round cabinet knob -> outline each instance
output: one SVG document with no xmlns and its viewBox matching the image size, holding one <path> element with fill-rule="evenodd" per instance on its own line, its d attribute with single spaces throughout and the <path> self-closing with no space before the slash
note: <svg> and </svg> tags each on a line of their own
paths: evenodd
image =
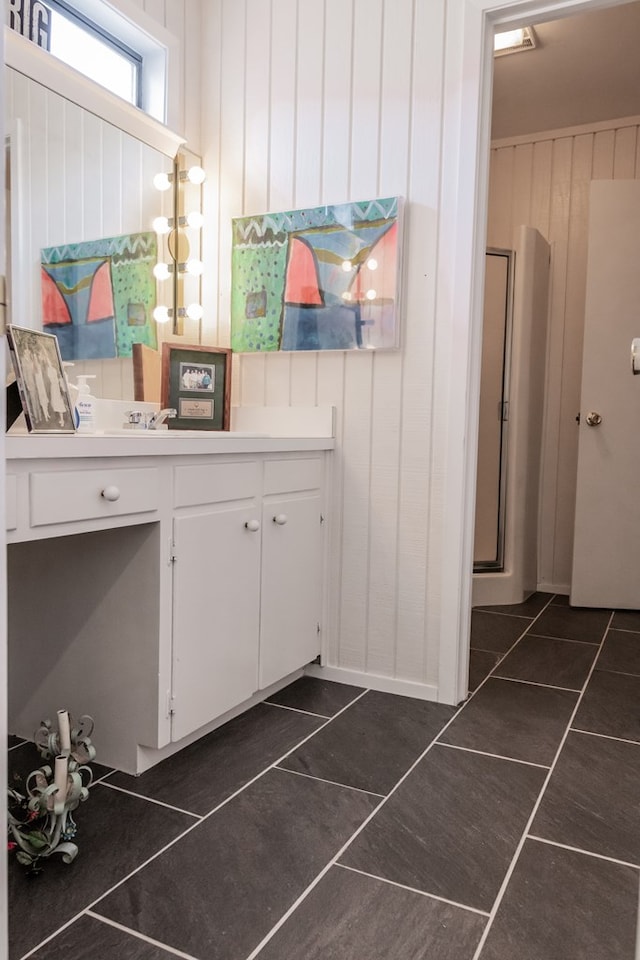
<svg viewBox="0 0 640 960">
<path fill-rule="evenodd" d="M 114 485 L 110 485 L 105 488 L 102 492 L 102 497 L 107 500 L 113 502 L 117 501 L 120 497 L 120 491 L 118 487 Z"/>
<path fill-rule="evenodd" d="M 273 517 L 273 522 L 279 525 L 285 525 L 288 520 L 287 514 L 278 514 Z"/>
<path fill-rule="evenodd" d="M 598 426 L 602 421 L 602 417 L 599 413 L 595 412 L 590 412 L 586 418 L 586 423 L 590 426 Z"/>
<path fill-rule="evenodd" d="M 260 525 L 259 520 L 253 519 L 245 522 L 245 528 L 251 532 L 256 532 L 260 530 Z"/>
</svg>

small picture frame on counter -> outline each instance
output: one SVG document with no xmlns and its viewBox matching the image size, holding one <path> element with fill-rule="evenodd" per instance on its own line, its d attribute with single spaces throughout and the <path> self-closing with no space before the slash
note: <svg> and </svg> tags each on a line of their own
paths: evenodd
<svg viewBox="0 0 640 960">
<path fill-rule="evenodd" d="M 199 345 L 188 345 L 164 342 L 162 346 L 162 386 L 161 407 L 176 409 L 176 416 L 167 421 L 169 429 L 224 431 L 230 430 L 231 350 Z"/>
<path fill-rule="evenodd" d="M 64 372 L 57 337 L 53 335 L 14 325 L 7 325 L 7 340 L 28 432 L 40 434 L 75 434 L 73 406 Z"/>
</svg>

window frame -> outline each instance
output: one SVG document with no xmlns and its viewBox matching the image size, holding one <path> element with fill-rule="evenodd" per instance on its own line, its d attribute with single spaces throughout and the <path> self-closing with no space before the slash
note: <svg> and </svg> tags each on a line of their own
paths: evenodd
<svg viewBox="0 0 640 960">
<path fill-rule="evenodd" d="M 62 16 L 114 51 L 133 65 L 135 71 L 134 92 L 134 99 L 126 101 L 141 109 L 144 109 L 142 93 L 143 89 L 143 77 L 145 66 L 145 59 L 142 54 L 115 35 L 64 0 L 44 0 L 45 4 L 58 16 Z M 69 66 L 74 69 L 70 64 L 63 60 Z M 89 79 L 94 79 L 87 74 Z M 97 84 L 101 81 L 94 80 Z"/>
</svg>

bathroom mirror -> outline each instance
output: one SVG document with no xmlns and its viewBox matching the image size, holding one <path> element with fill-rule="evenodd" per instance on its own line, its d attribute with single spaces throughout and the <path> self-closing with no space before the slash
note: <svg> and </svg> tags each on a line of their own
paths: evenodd
<svg viewBox="0 0 640 960">
<path fill-rule="evenodd" d="M 41 329 L 41 298 L 40 251 L 44 248 L 150 231 L 153 219 L 160 215 L 171 216 L 171 192 L 160 193 L 152 184 L 155 174 L 172 172 L 173 158 L 8 65 L 5 69 L 5 96 L 7 147 L 7 267 L 10 322 Z M 112 359 L 75 362 L 73 374 L 88 373 L 96 375 L 95 394 L 116 399 L 133 399 L 133 370 L 130 356 Z M 158 282 L 157 300 L 171 302 L 172 278 Z"/>
</svg>

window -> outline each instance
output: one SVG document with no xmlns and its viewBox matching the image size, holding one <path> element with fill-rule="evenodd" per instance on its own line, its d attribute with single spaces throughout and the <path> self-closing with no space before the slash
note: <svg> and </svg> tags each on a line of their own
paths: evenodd
<svg viewBox="0 0 640 960">
<path fill-rule="evenodd" d="M 67 86 L 85 88 L 76 82 L 78 71 L 96 88 L 96 96 L 100 88 L 118 96 L 108 109 L 117 112 L 120 99 L 125 110 L 134 105 L 162 124 L 178 125 L 181 96 L 180 54 L 178 39 L 156 20 L 128 0 L 5 0 L 7 25 L 11 28 L 9 36 L 19 34 L 32 41 L 33 46 L 47 51 L 54 56 L 29 55 L 23 43 L 5 42 L 5 53 L 18 62 L 10 64 L 36 78 L 34 71 L 49 73 Z M 68 98 L 75 101 L 73 93 Z"/>
<path fill-rule="evenodd" d="M 47 4 L 51 10 L 50 52 L 65 63 L 135 106 L 141 106 L 142 68 L 142 57 L 105 31 L 88 20 L 59 0 L 48 0 Z"/>
</svg>

